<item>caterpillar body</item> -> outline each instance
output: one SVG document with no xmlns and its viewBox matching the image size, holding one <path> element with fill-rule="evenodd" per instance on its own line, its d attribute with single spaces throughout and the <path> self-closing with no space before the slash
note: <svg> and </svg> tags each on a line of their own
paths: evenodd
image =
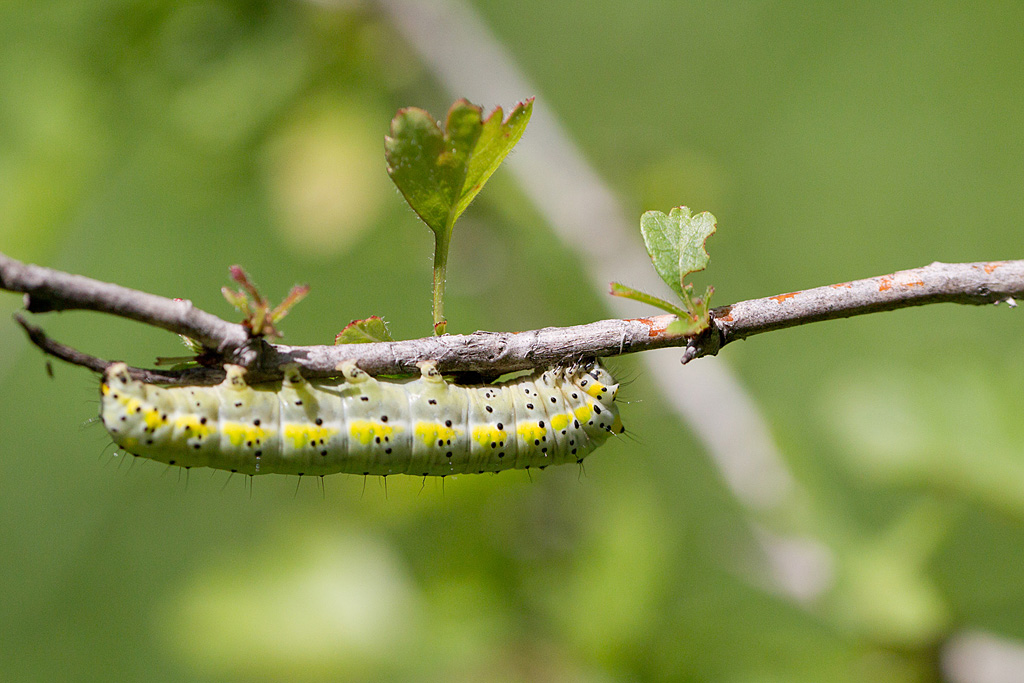
<svg viewBox="0 0 1024 683">
<path fill-rule="evenodd" d="M 163 387 L 131 379 L 126 365 L 118 362 L 107 367 L 101 386 L 101 420 L 116 444 L 128 453 L 181 467 L 207 467 L 252 475 L 274 473 L 301 475 L 349 474 L 442 476 L 578 462 L 613 435 L 624 431 L 615 402 L 618 384 L 597 361 L 569 367 L 557 366 L 499 384 L 464 385 L 446 382 L 431 361 L 420 363 L 421 377 L 400 382 L 373 378 L 350 361 L 340 364 L 341 379 L 306 381 L 295 367 L 287 367 L 282 382 L 247 385 L 242 366 L 226 365 L 226 379 L 217 386 Z"/>
</svg>

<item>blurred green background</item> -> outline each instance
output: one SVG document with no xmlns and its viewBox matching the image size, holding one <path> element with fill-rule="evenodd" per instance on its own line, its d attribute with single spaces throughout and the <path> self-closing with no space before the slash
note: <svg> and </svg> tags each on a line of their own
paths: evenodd
<svg viewBox="0 0 1024 683">
<path fill-rule="evenodd" d="M 799 487 L 781 507 L 760 515 L 740 504 L 633 357 L 614 363 L 629 378 L 622 415 L 636 438 L 608 444 L 577 468 L 431 481 L 333 476 L 324 481 L 236 477 L 121 461 L 96 423 L 97 383 L 85 370 L 46 362 L 9 319 L 21 298 L 2 293 L 0 307 L 0 680 L 934 681 L 978 679 L 949 652 L 963 633 L 989 633 L 1009 648 L 1024 635 L 1024 347 L 1019 311 L 938 306 L 805 327 L 752 339 L 701 363 L 731 363 L 762 408 Z M 272 298 L 305 281 L 313 292 L 283 323 L 289 344 L 326 343 L 352 318 L 383 314 L 398 338 L 429 334 L 430 235 L 407 208 L 384 172 L 382 138 L 397 107 L 418 104 L 441 116 L 452 98 L 372 4 L 311 2 L 8 1 L 0 5 L 0 249 L 9 255 L 195 303 L 233 319 L 219 292 L 230 264 L 241 263 Z M 1013 3 L 588 2 L 474 0 L 475 7 L 540 93 L 508 92 L 504 104 L 538 93 L 633 213 L 685 204 L 718 216 L 710 274 L 718 304 L 944 261 L 1020 258 L 1024 220 L 1024 5 Z M 456 227 L 448 288 L 449 331 L 511 330 L 590 321 L 607 315 L 603 293 L 587 291 L 582 259 L 540 220 L 503 170 Z M 101 315 L 68 313 L 36 319 L 56 338 L 93 353 L 142 365 L 183 351 L 173 336 Z M 811 557 L 801 601 L 778 589 L 764 556 L 765 538 L 790 539 L 795 558 Z"/>
</svg>

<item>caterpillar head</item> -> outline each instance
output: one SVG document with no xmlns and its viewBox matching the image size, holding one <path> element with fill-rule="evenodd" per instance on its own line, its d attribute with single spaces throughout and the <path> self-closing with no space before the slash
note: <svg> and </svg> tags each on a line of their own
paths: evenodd
<svg viewBox="0 0 1024 683">
<path fill-rule="evenodd" d="M 616 398 L 619 385 L 608 371 L 596 359 L 579 367 L 574 383 L 578 385 L 582 390 L 595 399 L 604 404 L 610 405 Z"/>
</svg>

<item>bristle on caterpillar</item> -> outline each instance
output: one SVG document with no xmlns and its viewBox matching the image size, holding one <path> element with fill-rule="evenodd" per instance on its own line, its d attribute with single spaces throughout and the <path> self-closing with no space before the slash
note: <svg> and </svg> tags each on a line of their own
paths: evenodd
<svg viewBox="0 0 1024 683">
<path fill-rule="evenodd" d="M 213 468 L 252 475 L 274 473 L 300 475 L 352 474 L 437 476 L 534 468 L 580 461 L 612 435 L 624 431 L 614 402 L 619 385 L 597 361 L 568 367 L 556 366 L 499 384 L 462 385 L 446 382 L 432 361 L 420 362 L 421 377 L 405 381 L 377 380 L 349 361 L 339 365 L 340 379 L 307 381 L 295 367 L 287 367 L 283 381 L 249 386 L 240 367 L 227 364 L 225 381 L 215 386 L 163 387 L 131 379 L 125 363 L 110 364 L 101 383 L 101 420 L 116 444 L 129 453 L 172 465 Z"/>
</svg>

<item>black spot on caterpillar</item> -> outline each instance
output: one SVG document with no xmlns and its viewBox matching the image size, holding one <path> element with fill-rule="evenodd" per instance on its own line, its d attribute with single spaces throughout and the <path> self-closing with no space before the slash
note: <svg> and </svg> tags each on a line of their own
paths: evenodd
<svg viewBox="0 0 1024 683">
<path fill-rule="evenodd" d="M 488 472 L 578 462 L 614 434 L 624 432 L 614 401 L 618 386 L 598 361 L 567 367 L 557 366 L 499 384 L 448 384 L 431 361 L 420 363 L 421 377 L 409 381 L 376 380 L 350 362 L 341 363 L 342 379 L 306 381 L 295 367 L 286 368 L 284 381 L 248 386 L 241 366 L 226 365 L 227 377 L 217 386 L 163 387 L 132 380 L 123 362 L 108 366 L 101 387 L 101 419 L 116 444 L 131 454 L 182 467 L 208 467 L 253 475 L 271 473 L 321 475 L 337 473 L 432 476 Z"/>
</svg>

